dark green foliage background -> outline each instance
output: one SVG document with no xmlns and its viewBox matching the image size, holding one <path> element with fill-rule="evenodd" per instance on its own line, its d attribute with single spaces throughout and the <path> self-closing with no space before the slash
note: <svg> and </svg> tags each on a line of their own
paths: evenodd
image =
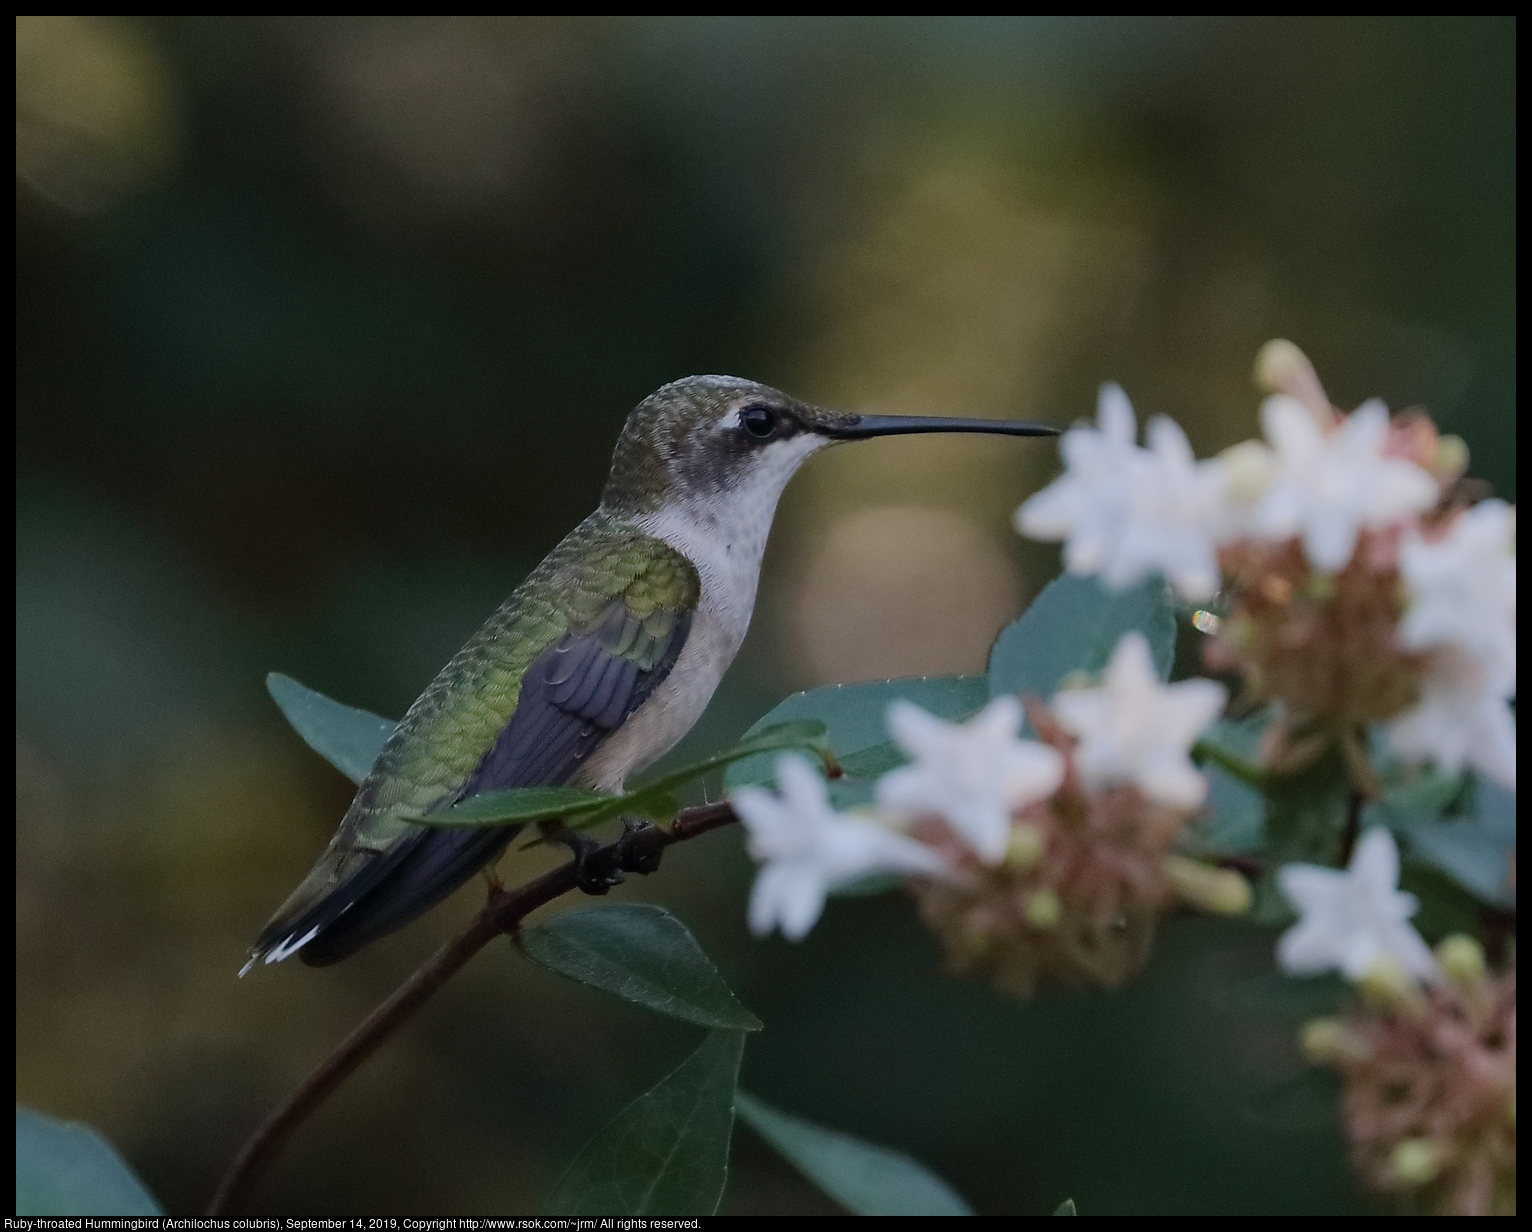
<svg viewBox="0 0 1532 1232">
<path fill-rule="evenodd" d="M 1098 381 L 1119 379 L 1142 409 L 1183 413 L 1201 453 L 1253 433 L 1254 397 L 1226 406 L 1195 385 L 1208 371 L 1237 389 L 1259 342 L 1280 332 L 1308 348 L 1338 401 L 1424 402 L 1473 448 L 1474 470 L 1514 500 L 1514 25 L 1494 19 L 1286 20 L 515 21 L 483 28 L 484 40 L 574 63 L 560 119 L 498 208 L 458 215 L 412 206 L 336 122 L 324 75 L 361 27 L 340 22 L 196 18 L 133 22 L 172 80 L 180 150 L 167 172 L 88 218 L 18 193 L 18 1095 L 33 1108 L 100 1128 L 173 1214 L 191 1214 L 238 1143 L 277 1098 L 477 904 L 477 888 L 351 962 L 319 973 L 291 963 L 235 981 L 245 945 L 316 854 L 349 798 L 349 784 L 300 745 L 264 692 L 265 672 L 280 669 L 345 702 L 395 717 L 524 571 L 595 503 L 615 433 L 631 404 L 662 382 L 692 372 L 736 372 L 814 396 L 812 268 L 873 212 L 880 178 L 903 148 L 988 149 L 1068 214 L 1075 184 L 1106 171 L 1158 221 L 1144 233 L 1154 274 L 1123 300 L 1111 335 L 1073 337 L 1041 409 L 1060 423 L 1090 410 Z M 1013 1001 L 941 973 L 937 950 L 901 897 L 837 900 L 801 946 L 745 934 L 749 866 L 737 834 L 723 831 L 670 852 L 662 872 L 615 895 L 662 902 L 691 928 L 743 1003 L 767 1024 L 746 1048 L 741 1083 L 779 1109 L 908 1153 L 941 1173 L 982 1213 L 1046 1213 L 1072 1195 L 1085 1213 L 1329 1212 L 1355 1209 L 1337 1132 L 1251 1117 L 1250 1101 L 1297 1073 L 1292 1020 L 1256 1012 L 1224 990 L 1269 969 L 1273 930 L 1193 919 L 1174 920 L 1146 977 L 1117 994 Z M 505 944 L 482 956 L 300 1134 L 257 1198 L 255 1214 L 532 1212 L 595 1130 L 697 1048 L 701 1033 L 537 970 Z M 686 754 L 722 746 L 803 683 L 771 599 L 786 566 L 770 556 L 760 621 Z M 832 1208 L 750 1133 L 739 1133 L 724 1211 L 777 1214 Z M 1207 272 L 1207 250 L 1234 251 L 1264 279 L 1266 307 Z M 1017 544 L 1030 592 L 1057 566 Z M 391 31 L 435 46 L 430 22 Z"/>
</svg>

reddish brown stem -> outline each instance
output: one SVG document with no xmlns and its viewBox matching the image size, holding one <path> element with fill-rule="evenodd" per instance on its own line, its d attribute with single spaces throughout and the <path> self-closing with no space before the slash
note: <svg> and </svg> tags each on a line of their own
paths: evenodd
<svg viewBox="0 0 1532 1232">
<path fill-rule="evenodd" d="M 228 1216 L 242 1208 L 255 1186 L 299 1126 L 442 985 L 495 937 L 515 931 L 530 912 L 577 888 L 575 865 L 572 861 L 514 889 L 494 892 L 485 907 L 458 935 L 446 943 L 325 1058 L 286 1101 L 274 1109 L 247 1142 L 221 1178 L 207 1209 L 208 1216 Z M 637 833 L 629 840 L 630 855 L 646 856 L 736 820 L 732 807 L 725 802 L 682 810 L 668 828 L 654 827 Z M 591 858 L 614 857 L 616 843 L 595 852 Z"/>
</svg>

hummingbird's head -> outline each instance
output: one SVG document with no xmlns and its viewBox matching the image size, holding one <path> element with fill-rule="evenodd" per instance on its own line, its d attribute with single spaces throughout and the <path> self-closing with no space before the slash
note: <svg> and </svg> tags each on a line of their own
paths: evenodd
<svg viewBox="0 0 1532 1232">
<path fill-rule="evenodd" d="M 1020 435 L 1055 435 L 1057 428 L 1014 421 L 863 415 L 831 411 L 808 404 L 770 387 L 736 377 L 711 375 L 687 377 L 664 386 L 635 407 L 619 437 L 602 503 L 607 508 L 636 514 L 676 504 L 722 512 L 724 507 L 757 510 L 768 524 L 778 496 L 803 461 L 817 450 L 837 442 L 886 435 L 940 431 L 987 432 Z"/>
</svg>

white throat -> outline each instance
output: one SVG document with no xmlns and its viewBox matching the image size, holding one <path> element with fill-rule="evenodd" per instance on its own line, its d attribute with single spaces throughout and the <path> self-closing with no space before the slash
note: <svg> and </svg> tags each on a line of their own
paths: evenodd
<svg viewBox="0 0 1532 1232">
<path fill-rule="evenodd" d="M 786 485 L 807 457 L 829 442 L 809 432 L 767 446 L 728 490 L 677 496 L 659 510 L 635 519 L 641 528 L 685 554 L 697 566 L 702 586 L 701 609 L 713 608 L 727 626 L 738 624 L 738 637 L 742 640 L 755 601 L 761 564 L 778 501 Z"/>
<path fill-rule="evenodd" d="M 764 550 L 779 496 L 803 460 L 828 441 L 806 433 L 769 446 L 733 488 L 721 493 L 689 495 L 633 519 L 638 527 L 683 553 L 698 570 L 701 594 L 685 646 L 669 676 L 634 715 L 593 755 L 582 771 L 582 780 L 606 791 L 621 791 L 626 776 L 652 762 L 675 744 L 700 716 L 743 641 L 753 612 Z"/>
</svg>

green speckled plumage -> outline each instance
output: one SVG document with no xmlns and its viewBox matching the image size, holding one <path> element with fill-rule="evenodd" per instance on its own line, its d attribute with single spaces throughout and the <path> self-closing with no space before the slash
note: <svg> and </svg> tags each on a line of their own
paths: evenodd
<svg viewBox="0 0 1532 1232">
<path fill-rule="evenodd" d="M 620 597 L 629 617 L 611 650 L 649 669 L 663 645 L 678 614 L 696 609 L 700 591 L 698 573 L 690 561 L 662 541 L 642 532 L 626 516 L 601 508 L 567 535 L 445 666 L 403 717 L 362 785 L 323 858 L 277 913 L 277 921 L 294 914 L 342 881 L 367 860 L 416 828 L 400 815 L 421 812 L 453 799 L 464 787 L 517 708 L 524 673 L 535 658 L 567 632 L 591 625 Z"/>
</svg>

